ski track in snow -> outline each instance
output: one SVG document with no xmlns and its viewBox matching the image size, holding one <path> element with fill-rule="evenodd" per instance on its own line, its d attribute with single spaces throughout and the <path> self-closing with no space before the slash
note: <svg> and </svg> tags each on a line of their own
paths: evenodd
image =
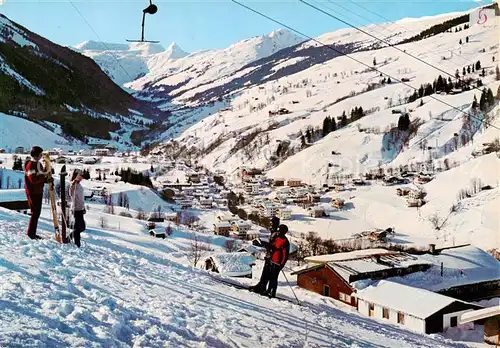
<svg viewBox="0 0 500 348">
<path fill-rule="evenodd" d="M 286 302 L 264 298 L 255 294 L 222 285 L 213 280 L 201 270 L 193 269 L 169 258 L 168 247 L 158 245 L 149 252 L 136 249 L 122 232 L 122 240 L 109 238 L 115 232 L 92 229 L 83 234 L 83 246 L 80 250 L 71 245 L 60 245 L 51 240 L 32 242 L 23 235 L 28 221 L 25 216 L 0 210 L 0 308 L 0 346 L 15 347 L 65 347 L 69 346 L 94 347 L 287 347 L 455 347 L 464 346 L 444 339 L 440 336 L 424 336 L 380 323 L 334 308 L 322 300 L 302 307 Z M 50 220 L 42 220 L 39 228 L 44 236 L 51 236 Z M 279 292 L 285 293 L 281 283 Z M 144 236 L 152 245 L 150 236 Z M 157 241 L 159 245 L 170 241 Z"/>
</svg>

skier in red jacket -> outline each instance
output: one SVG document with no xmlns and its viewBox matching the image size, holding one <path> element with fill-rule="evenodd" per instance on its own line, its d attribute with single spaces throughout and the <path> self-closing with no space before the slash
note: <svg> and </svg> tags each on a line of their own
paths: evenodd
<svg viewBox="0 0 500 348">
<path fill-rule="evenodd" d="M 272 253 L 271 258 L 271 264 L 269 286 L 265 294 L 272 298 L 276 297 L 276 293 L 278 284 L 278 278 L 279 274 L 285 265 L 287 261 L 289 256 L 290 246 L 289 240 L 287 239 L 286 234 L 288 231 L 288 227 L 283 224 L 279 226 L 278 232 L 278 236 L 274 240 L 271 246 Z"/>
<path fill-rule="evenodd" d="M 38 221 L 41 213 L 44 184 L 47 180 L 46 173 L 44 173 L 44 169 L 39 161 L 42 157 L 43 149 L 37 145 L 31 148 L 31 159 L 25 163 L 25 189 L 31 212 L 31 216 L 28 227 L 27 234 L 30 239 L 42 239 L 36 233 Z"/>
<path fill-rule="evenodd" d="M 249 287 L 249 290 L 261 294 L 263 294 L 266 290 L 268 286 L 271 268 L 271 260 L 272 252 L 271 247 L 275 239 L 278 235 L 278 229 L 280 225 L 280 219 L 274 215 L 271 220 L 271 226 L 270 230 L 271 234 L 268 242 L 266 246 L 266 250 L 265 261 L 264 265 L 259 282 L 255 285 Z"/>
</svg>

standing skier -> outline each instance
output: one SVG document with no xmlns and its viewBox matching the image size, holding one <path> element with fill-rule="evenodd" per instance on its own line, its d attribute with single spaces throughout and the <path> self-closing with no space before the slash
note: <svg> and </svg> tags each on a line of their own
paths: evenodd
<svg viewBox="0 0 500 348">
<path fill-rule="evenodd" d="M 272 298 L 276 297 L 276 293 L 278 284 L 278 277 L 280 272 L 281 272 L 287 261 L 289 256 L 290 243 L 285 234 L 288 232 L 288 227 L 283 224 L 279 226 L 278 235 L 274 240 L 271 246 L 272 254 L 270 262 L 270 266 L 269 287 L 265 294 Z"/>
<path fill-rule="evenodd" d="M 259 293 L 264 293 L 267 287 L 270 278 L 271 264 L 271 255 L 272 253 L 271 246 L 275 239 L 278 235 L 278 228 L 280 224 L 280 219 L 274 215 L 271 220 L 271 226 L 270 230 L 271 234 L 266 249 L 265 262 L 263 270 L 259 282 L 255 285 L 248 288 L 252 291 Z"/>
<path fill-rule="evenodd" d="M 70 239 L 73 239 L 75 244 L 79 247 L 81 246 L 80 239 L 80 234 L 86 229 L 86 225 L 84 219 L 84 215 L 86 212 L 85 208 L 84 193 L 83 187 L 80 183 L 83 179 L 83 172 L 79 169 L 75 169 L 72 174 L 70 187 L 69 190 L 69 195 L 71 199 L 71 210 L 74 216 L 74 227 L 73 231 L 70 236 Z"/>
<path fill-rule="evenodd" d="M 31 215 L 28 227 L 27 234 L 30 239 L 43 239 L 36 234 L 38 222 L 41 212 L 44 187 L 44 183 L 48 182 L 47 173 L 44 173 L 45 169 L 42 166 L 40 161 L 42 157 L 43 149 L 38 146 L 33 146 L 30 153 L 31 159 L 25 163 L 24 180 L 25 178 L 25 190 L 31 212 Z"/>
</svg>

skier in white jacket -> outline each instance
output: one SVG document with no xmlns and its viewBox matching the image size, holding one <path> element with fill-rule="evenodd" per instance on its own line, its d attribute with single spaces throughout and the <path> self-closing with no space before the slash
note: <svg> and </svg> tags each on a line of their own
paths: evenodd
<svg viewBox="0 0 500 348">
<path fill-rule="evenodd" d="M 71 184 L 69 190 L 69 195 L 71 199 L 71 210 L 74 216 L 74 227 L 73 231 L 70 236 L 70 237 L 79 248 L 81 244 L 80 241 L 80 234 L 86 229 L 86 225 L 84 219 L 84 215 L 86 212 L 85 208 L 84 191 L 82 186 L 80 183 L 83 179 L 82 171 L 79 169 L 75 169 L 72 174 L 71 179 Z"/>
</svg>

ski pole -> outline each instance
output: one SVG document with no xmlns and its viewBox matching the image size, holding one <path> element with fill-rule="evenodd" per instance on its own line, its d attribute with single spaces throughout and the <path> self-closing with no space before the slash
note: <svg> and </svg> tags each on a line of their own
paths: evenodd
<svg viewBox="0 0 500 348">
<path fill-rule="evenodd" d="M 300 306 L 301 304 L 292 287 L 286 276 L 285 272 L 282 269 L 282 272 L 294 296 L 297 301 L 298 305 Z"/>
</svg>

